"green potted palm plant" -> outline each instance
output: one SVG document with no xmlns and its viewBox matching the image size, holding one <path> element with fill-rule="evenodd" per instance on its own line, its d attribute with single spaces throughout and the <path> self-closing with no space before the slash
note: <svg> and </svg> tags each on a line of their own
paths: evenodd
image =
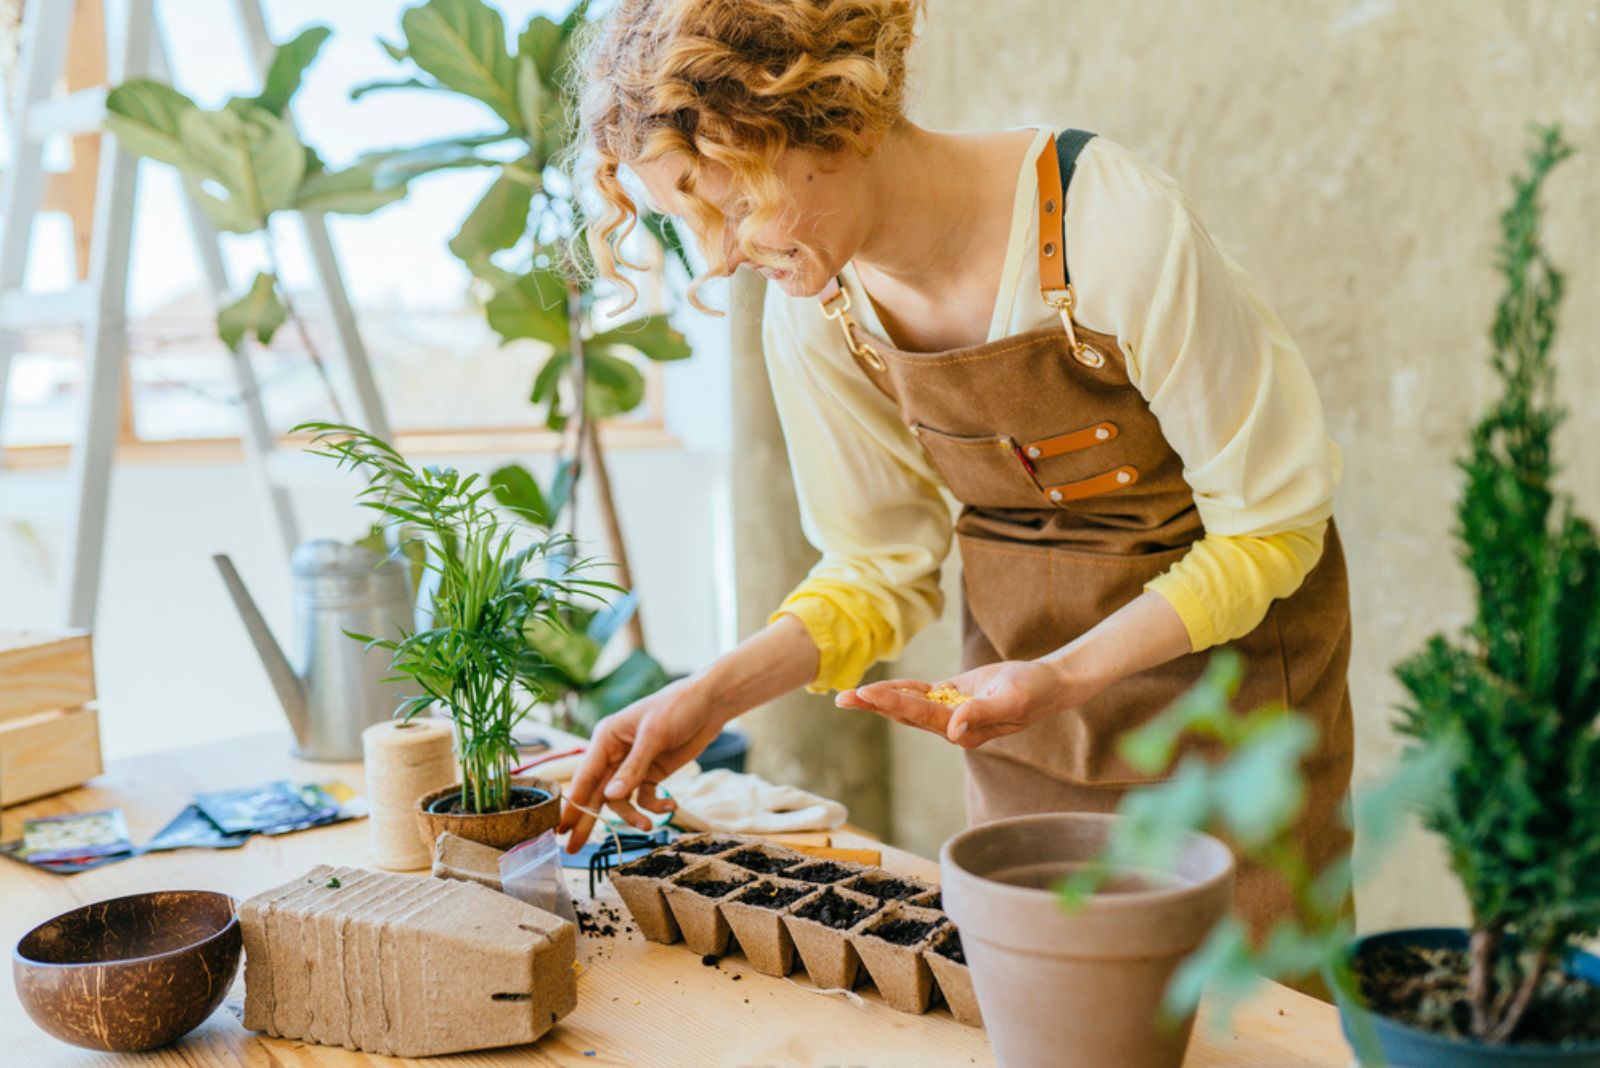
<svg viewBox="0 0 1600 1068">
<path fill-rule="evenodd" d="M 379 514 L 382 524 L 395 529 L 402 543 L 422 545 L 431 608 L 427 624 L 397 637 L 351 635 L 391 654 L 395 677 L 419 689 L 395 713 L 403 722 L 435 704 L 452 720 L 461 782 L 429 793 L 417 803 L 427 841 L 446 830 L 504 850 L 554 827 L 558 819 L 559 789 L 553 782 L 515 777 L 518 752 L 513 731 L 535 701 L 546 698 L 537 681 L 546 665 L 524 639 L 524 628 L 533 620 L 550 620 L 614 587 L 582 576 L 583 565 L 567 558 L 569 538 L 534 529 L 494 505 L 491 490 L 478 476 L 438 467 L 416 469 L 388 444 L 355 427 L 320 422 L 300 425 L 295 431 L 314 434 L 311 450 L 366 478 L 359 502 Z"/>
<path fill-rule="evenodd" d="M 1541 244 L 1539 194 L 1545 178 L 1570 152 L 1555 127 L 1539 131 L 1527 174 L 1515 178 L 1513 202 L 1501 217 L 1500 268 L 1506 285 L 1493 319 L 1491 364 L 1501 390 L 1471 431 L 1457 513 L 1457 538 L 1476 591 L 1477 615 L 1463 634 L 1435 635 L 1396 671 L 1409 698 L 1398 726 L 1417 752 L 1451 746 L 1457 753 L 1444 789 L 1419 808 L 1425 825 L 1441 837 L 1471 907 L 1471 929 L 1396 930 L 1359 940 L 1349 961 L 1363 997 L 1340 999 L 1345 1020 L 1373 1027 L 1393 1062 L 1421 1066 L 1600 1066 L 1600 959 L 1580 950 L 1600 936 L 1600 603 L 1600 538 L 1554 485 L 1553 437 L 1560 422 L 1551 356 L 1564 280 Z"/>
</svg>

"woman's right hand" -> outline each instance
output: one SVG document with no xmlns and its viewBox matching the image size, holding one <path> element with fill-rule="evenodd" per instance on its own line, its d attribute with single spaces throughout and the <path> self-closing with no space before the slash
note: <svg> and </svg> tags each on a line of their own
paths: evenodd
<svg viewBox="0 0 1600 1068">
<path fill-rule="evenodd" d="M 723 725 L 700 695 L 692 677 L 679 680 L 602 720 L 591 739 L 585 756 L 569 787 L 557 833 L 568 832 L 567 852 L 577 852 L 587 840 L 596 817 L 578 806 L 597 812 L 607 803 L 617 815 L 639 830 L 650 831 L 652 822 L 638 807 L 656 813 L 672 812 L 672 800 L 657 796 L 657 785 L 670 774 L 699 755 L 721 730 Z M 637 789 L 636 801 L 629 801 Z"/>
</svg>

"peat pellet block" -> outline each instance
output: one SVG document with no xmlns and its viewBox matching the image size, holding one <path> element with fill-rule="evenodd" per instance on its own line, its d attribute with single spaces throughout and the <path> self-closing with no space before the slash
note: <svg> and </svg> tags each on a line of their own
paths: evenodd
<svg viewBox="0 0 1600 1068">
<path fill-rule="evenodd" d="M 849 938 L 885 1002 L 897 1010 L 910 1013 L 925 1013 L 929 1007 L 933 987 L 931 969 L 920 950 L 946 921 L 942 913 L 896 901 L 890 903 L 850 934 Z"/>
<path fill-rule="evenodd" d="M 877 900 L 847 889 L 828 887 L 795 904 L 782 918 L 813 984 L 820 989 L 853 989 L 858 975 L 860 959 L 848 936 L 848 932 L 865 921 L 882 907 Z"/>
<path fill-rule="evenodd" d="M 870 870 L 842 884 L 848 888 L 871 896 L 881 901 L 906 901 L 917 904 L 917 899 L 925 899 L 937 890 L 929 884 L 910 877 L 893 875 L 881 870 Z"/>
<path fill-rule="evenodd" d="M 441 833 L 435 841 L 433 849 L 432 875 L 436 878 L 475 882 L 497 892 L 503 891 L 500 873 L 500 859 L 504 854 L 502 850 L 470 840 L 447 831 Z"/>
<path fill-rule="evenodd" d="M 983 1027 L 983 1020 L 957 929 L 947 924 L 932 937 L 922 952 L 932 972 L 939 989 L 957 1021 L 968 1026 Z"/>
<path fill-rule="evenodd" d="M 283 1038 L 328 1042 L 383 1055 L 419 1057 L 534 1042 L 576 1006 L 575 930 L 561 918 L 476 884 L 321 866 L 298 879 L 250 899 L 240 907 L 241 931 L 253 957 L 246 973 L 245 1019 L 251 1027 Z M 307 1001 L 298 1011 L 285 1011 L 284 996 L 290 993 Z"/>
<path fill-rule="evenodd" d="M 807 858 L 791 850 L 761 842 L 757 842 L 723 854 L 720 859 L 754 873 L 765 875 L 776 875 L 796 866 Z"/>
<path fill-rule="evenodd" d="M 731 930 L 721 910 L 721 902 L 741 887 L 754 881 L 756 877 L 749 872 L 715 859 L 692 865 L 667 881 L 662 888 L 669 906 L 688 947 L 697 954 L 721 956 L 728 948 Z"/>
<path fill-rule="evenodd" d="M 821 885 L 834 885 L 844 883 L 872 869 L 851 862 L 827 860 L 820 860 L 803 864 L 785 871 L 784 877 Z"/>
<path fill-rule="evenodd" d="M 687 868 L 690 861 L 672 848 L 656 850 L 639 859 L 613 869 L 608 875 L 644 937 L 651 941 L 666 944 L 676 943 L 681 937 L 679 926 L 667 904 L 662 888 L 666 880 Z"/>
<path fill-rule="evenodd" d="M 746 845 L 749 840 L 713 833 L 699 833 L 683 836 L 670 843 L 670 847 L 677 852 L 693 857 L 708 857 L 726 852 Z"/>
<path fill-rule="evenodd" d="M 723 903 L 722 912 L 745 956 L 756 970 L 764 974 L 780 977 L 787 975 L 793 968 L 795 953 L 794 942 L 782 920 L 782 915 L 802 899 L 819 891 L 815 885 L 769 876 L 741 889 Z"/>
</svg>

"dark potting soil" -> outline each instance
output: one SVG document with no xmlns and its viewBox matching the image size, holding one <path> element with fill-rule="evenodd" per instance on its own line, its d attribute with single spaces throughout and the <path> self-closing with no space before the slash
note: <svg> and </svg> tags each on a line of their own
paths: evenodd
<svg viewBox="0 0 1600 1068">
<path fill-rule="evenodd" d="M 864 881 L 851 887 L 883 901 L 900 900 L 913 896 L 924 891 L 925 887 L 897 879 L 885 878 L 871 881 Z"/>
<path fill-rule="evenodd" d="M 775 874 L 795 865 L 798 861 L 792 857 L 775 856 L 753 848 L 742 850 L 725 858 L 729 862 L 748 870 L 764 874 Z"/>
<path fill-rule="evenodd" d="M 940 940 L 934 948 L 935 952 L 956 963 L 965 964 L 966 962 L 959 932 L 953 931 Z"/>
<path fill-rule="evenodd" d="M 836 883 L 857 873 L 835 862 L 826 861 L 824 862 L 808 864 L 785 872 L 785 876 L 816 884 Z"/>
<path fill-rule="evenodd" d="M 726 839 L 706 839 L 693 842 L 685 843 L 676 847 L 679 852 L 697 855 L 706 855 L 723 852 L 740 844 L 736 840 Z"/>
<path fill-rule="evenodd" d="M 935 892 L 931 900 L 922 907 L 930 908 L 938 910 L 942 910 L 942 891 Z"/>
<path fill-rule="evenodd" d="M 706 880 L 687 881 L 679 884 L 696 893 L 709 898 L 720 898 L 726 896 L 752 880 L 746 879 L 728 879 L 722 880 L 710 879 Z"/>
<path fill-rule="evenodd" d="M 551 795 L 545 791 L 531 787 L 512 787 L 510 793 L 510 802 L 504 809 L 495 810 L 501 812 L 538 806 L 549 800 Z M 457 792 L 438 799 L 429 804 L 428 811 L 435 814 L 447 814 L 486 815 L 494 813 L 479 813 L 467 812 L 463 805 L 461 793 Z"/>
<path fill-rule="evenodd" d="M 882 923 L 866 932 L 873 936 L 895 945 L 909 946 L 918 943 L 937 926 L 936 922 L 900 917 Z"/>
<path fill-rule="evenodd" d="M 1449 1037 L 1465 1038 L 1471 1035 L 1471 1006 L 1468 994 L 1469 956 L 1465 950 L 1428 947 L 1382 946 L 1362 955 L 1355 967 L 1360 986 L 1373 1011 L 1388 1018 Z M 1600 1041 L 1600 985 L 1554 970 L 1546 977 L 1511 1038 L 1510 1044 L 1533 1043 L 1556 1044 Z"/>
<path fill-rule="evenodd" d="M 807 887 L 787 887 L 769 883 L 765 883 L 747 890 L 740 898 L 738 902 L 762 908 L 774 910 L 783 908 L 811 892 Z"/>
<path fill-rule="evenodd" d="M 874 909 L 844 897 L 829 888 L 815 899 L 798 910 L 795 915 L 821 923 L 831 928 L 843 930 L 849 928 Z"/>
<path fill-rule="evenodd" d="M 652 878 L 660 878 L 669 876 L 681 871 L 688 863 L 682 856 L 672 852 L 656 851 L 627 866 L 623 874 Z"/>
</svg>

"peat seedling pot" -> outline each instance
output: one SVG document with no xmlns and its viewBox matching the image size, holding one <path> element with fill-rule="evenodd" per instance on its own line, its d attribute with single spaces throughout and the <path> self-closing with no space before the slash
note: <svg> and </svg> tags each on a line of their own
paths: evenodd
<svg viewBox="0 0 1600 1068">
<path fill-rule="evenodd" d="M 732 931 L 721 909 L 721 902 L 741 887 L 757 879 L 752 873 L 719 860 L 712 859 L 701 862 L 670 878 L 662 886 L 667 902 L 689 948 L 699 955 L 722 956 L 727 950 Z"/>
<path fill-rule="evenodd" d="M 1486 1045 L 1473 1040 L 1446 1036 L 1371 1010 L 1355 1002 L 1341 986 L 1332 983 L 1346 1037 L 1358 1052 L 1375 1040 L 1387 1064 L 1411 1068 L 1600 1068 L 1600 1041 L 1582 1041 L 1562 1045 L 1534 1041 Z M 1460 928 L 1432 928 L 1389 931 L 1356 939 L 1351 948 L 1351 963 L 1359 973 L 1363 961 L 1386 952 L 1409 949 L 1442 950 L 1466 950 L 1469 934 Z M 1566 963 L 1566 973 L 1600 985 L 1600 957 L 1585 953 L 1574 953 Z"/>
<path fill-rule="evenodd" d="M 448 833 L 505 851 L 555 828 L 559 818 L 561 790 L 557 784 L 546 779 L 517 777 L 512 780 L 512 807 L 497 812 L 475 813 L 460 811 L 460 785 L 444 787 L 424 795 L 416 804 L 425 840 L 435 842 L 441 833 Z"/>
<path fill-rule="evenodd" d="M 921 951 L 937 931 L 947 927 L 944 913 L 905 904 L 901 901 L 891 901 L 850 936 L 850 941 L 885 1002 L 898 1011 L 917 1014 L 927 1012 L 932 997 L 933 979 L 930 968 Z"/>
<path fill-rule="evenodd" d="M 922 951 L 943 996 L 957 1021 L 968 1026 L 983 1027 L 982 1017 L 962 946 L 959 931 L 953 927 L 946 927 L 942 933 L 936 933 L 929 944 Z"/>
<path fill-rule="evenodd" d="M 722 913 L 742 951 L 755 969 L 763 974 L 781 977 L 788 975 L 794 966 L 795 950 L 793 939 L 783 921 L 783 915 L 791 911 L 801 901 L 818 890 L 814 885 L 775 877 L 768 877 L 743 888 L 722 904 Z"/>
<path fill-rule="evenodd" d="M 783 918 L 812 983 L 820 989 L 853 989 L 860 971 L 860 957 L 850 942 L 849 933 L 877 912 L 881 906 L 876 899 L 850 890 L 828 887 L 801 902 Z"/>
<path fill-rule="evenodd" d="M 687 858 L 667 846 L 612 870 L 609 875 L 612 884 L 628 909 L 643 936 L 654 943 L 671 944 L 680 940 L 681 934 L 678 924 L 667 904 L 662 888 L 668 880 L 682 871 L 696 858 Z"/>
<path fill-rule="evenodd" d="M 1022 816 L 979 825 L 951 838 L 941 850 L 943 904 L 960 935 L 983 1019 L 998 1062 L 1012 1068 L 1102 1068 L 1109 1065 L 1179 1068 L 1194 1020 L 1163 1026 L 1158 1012 L 1168 982 L 1183 959 L 1199 945 L 1230 905 L 1234 858 L 1218 839 L 1192 834 L 1173 877 L 1143 877 L 1135 872 L 1116 878 L 1076 912 L 1066 912 L 1053 888 L 1062 878 L 1100 855 L 1116 816 L 1062 813 Z"/>
</svg>

